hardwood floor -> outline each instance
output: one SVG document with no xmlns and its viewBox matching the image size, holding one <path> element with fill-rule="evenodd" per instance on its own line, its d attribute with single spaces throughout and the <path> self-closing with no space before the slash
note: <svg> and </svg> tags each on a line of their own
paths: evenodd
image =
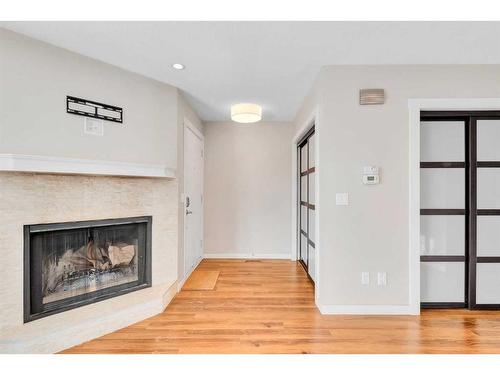
<svg viewBox="0 0 500 375">
<path fill-rule="evenodd" d="M 500 353 L 500 311 L 426 310 L 419 316 L 322 316 L 314 305 L 313 287 L 299 264 L 287 261 L 204 260 L 196 270 L 221 271 L 214 291 L 181 291 L 163 313 L 115 332 L 64 351 L 64 353 Z"/>
</svg>

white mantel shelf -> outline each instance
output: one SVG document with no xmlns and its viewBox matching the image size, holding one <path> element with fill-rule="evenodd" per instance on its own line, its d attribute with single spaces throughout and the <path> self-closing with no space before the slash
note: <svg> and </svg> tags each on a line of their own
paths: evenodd
<svg viewBox="0 0 500 375">
<path fill-rule="evenodd" d="M 5 154 L 0 154 L 0 171 L 23 172 L 64 174 L 90 175 L 124 176 L 141 177 L 167 178 L 171 179 L 175 178 L 175 170 L 164 165 L 158 164 L 144 164 L 123 162 L 81 159 L 33 155 Z"/>
</svg>

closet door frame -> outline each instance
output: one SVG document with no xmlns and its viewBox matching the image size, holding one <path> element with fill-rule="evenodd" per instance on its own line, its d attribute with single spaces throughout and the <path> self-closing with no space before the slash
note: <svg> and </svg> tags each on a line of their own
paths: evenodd
<svg viewBox="0 0 500 375">
<path fill-rule="evenodd" d="M 297 227 L 298 239 L 297 243 L 298 249 L 298 260 L 305 270 L 311 282 L 314 282 L 309 273 L 309 246 L 315 248 L 315 243 L 310 238 L 309 234 L 310 230 L 309 216 L 309 210 L 315 210 L 315 205 L 309 202 L 310 195 L 309 188 L 309 179 L 310 175 L 315 173 L 315 167 L 310 167 L 310 155 L 309 140 L 315 133 L 314 124 L 309 131 L 303 136 L 297 144 L 297 203 L 297 223 L 298 223 Z M 307 245 L 307 263 L 302 260 L 302 253 L 305 249 L 302 249 L 302 236 L 305 236 Z M 307 165 L 305 171 L 302 171 L 302 150 L 307 144 L 307 157 L 306 163 Z M 306 176 L 306 193 L 307 201 L 302 201 L 302 177 Z M 302 207 L 306 207 L 306 231 L 303 231 L 302 226 Z"/>
<path fill-rule="evenodd" d="M 500 256 L 477 256 L 477 216 L 500 216 L 500 209 L 477 209 L 477 168 L 500 168 L 500 161 L 477 161 L 477 120 L 500 120 L 500 111 L 420 111 L 420 121 L 464 121 L 465 130 L 465 174 L 466 208 L 464 213 L 466 217 L 467 227 L 465 238 L 466 245 L 465 260 L 465 303 L 421 303 L 421 307 L 466 307 L 477 310 L 484 309 L 500 309 L 500 303 L 490 304 L 480 304 L 476 303 L 477 281 L 477 263 L 493 263 L 500 264 Z M 443 165 L 447 163 L 421 162 L 419 167 L 424 168 L 428 167 L 453 168 L 452 162 L 448 167 Z M 452 210 L 431 210 L 421 209 L 421 214 L 433 214 L 437 211 L 450 211 L 447 213 L 443 212 L 440 214 L 453 214 Z M 439 256 L 445 261 L 453 258 Z"/>
</svg>

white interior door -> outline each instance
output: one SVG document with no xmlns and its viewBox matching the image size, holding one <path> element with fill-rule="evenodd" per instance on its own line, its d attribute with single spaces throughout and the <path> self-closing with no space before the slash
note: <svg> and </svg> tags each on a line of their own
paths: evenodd
<svg viewBox="0 0 500 375">
<path fill-rule="evenodd" d="M 203 146 L 203 136 L 196 130 L 185 124 L 184 131 L 184 212 L 185 216 L 184 225 L 184 264 L 185 278 L 189 274 L 198 263 L 203 255 L 203 167 L 204 163 Z"/>
</svg>

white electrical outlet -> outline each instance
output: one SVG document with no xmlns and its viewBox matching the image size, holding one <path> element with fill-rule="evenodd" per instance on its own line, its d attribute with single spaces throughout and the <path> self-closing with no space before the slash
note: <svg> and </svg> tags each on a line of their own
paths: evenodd
<svg viewBox="0 0 500 375">
<path fill-rule="evenodd" d="M 348 205 L 349 203 L 348 193 L 336 193 L 336 205 Z"/>
<path fill-rule="evenodd" d="M 361 275 L 361 284 L 364 285 L 369 285 L 370 281 L 369 274 L 369 272 L 362 272 Z"/>
<path fill-rule="evenodd" d="M 387 273 L 385 272 L 378 272 L 377 277 L 377 284 L 380 286 L 386 286 L 387 284 Z"/>
<path fill-rule="evenodd" d="M 84 126 L 84 134 L 92 135 L 97 136 L 103 136 L 103 122 L 102 120 L 94 119 L 87 117 L 85 117 Z"/>
</svg>

